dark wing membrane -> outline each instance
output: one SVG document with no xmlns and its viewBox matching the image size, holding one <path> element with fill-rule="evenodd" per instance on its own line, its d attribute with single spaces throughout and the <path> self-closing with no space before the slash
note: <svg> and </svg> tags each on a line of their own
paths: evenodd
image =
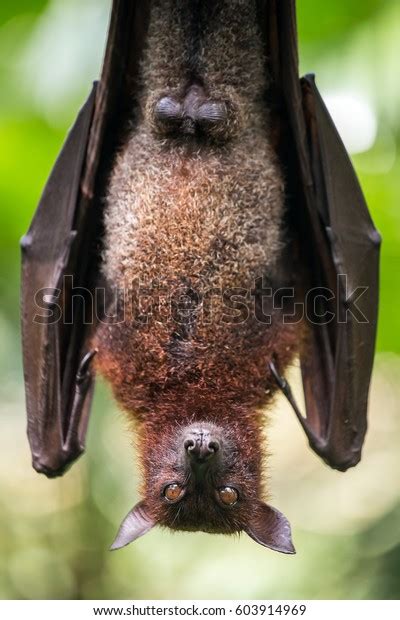
<svg viewBox="0 0 400 620">
<path fill-rule="evenodd" d="M 328 287 L 335 295 L 335 316 L 330 327 L 310 323 L 312 365 L 308 360 L 309 351 L 305 350 L 302 359 L 302 366 L 307 412 L 327 410 L 328 416 L 323 425 L 324 436 L 318 442 L 318 451 L 329 463 L 341 469 L 354 465 L 360 460 L 362 447 L 367 425 L 368 392 L 373 363 L 377 322 L 380 235 L 374 227 L 349 157 L 311 76 L 302 79 L 304 115 L 309 141 L 311 167 L 314 172 L 314 205 L 309 214 L 324 231 L 324 238 L 329 249 L 336 281 L 331 282 L 333 269 L 329 270 L 321 284 Z M 321 332 L 329 330 L 333 332 L 330 342 L 332 359 L 325 355 L 324 348 L 316 346 Z M 325 384 L 329 389 L 314 389 L 316 372 L 319 368 L 331 377 L 331 382 Z M 319 257 L 319 245 L 315 242 L 315 252 Z"/>
<path fill-rule="evenodd" d="M 65 326 L 60 306 L 65 299 L 63 279 L 77 240 L 77 231 L 74 226 L 79 195 L 81 175 L 85 160 L 96 92 L 94 88 L 71 130 L 50 176 L 29 230 L 22 240 L 22 322 L 23 354 L 28 424 L 28 434 L 35 469 L 52 476 L 60 473 L 68 461 L 76 458 L 82 452 L 93 382 L 89 376 L 83 378 L 79 385 L 75 384 L 78 366 L 67 377 L 64 372 L 71 342 L 66 339 L 66 331 L 71 332 L 70 326 Z M 63 398 L 64 392 L 70 395 L 66 402 Z M 78 327 L 84 331 L 85 327 L 81 323 Z"/>
<path fill-rule="evenodd" d="M 56 162 L 27 235 L 22 239 L 22 327 L 24 367 L 29 438 L 35 469 L 49 476 L 60 475 L 83 452 L 94 382 L 90 367 L 94 352 L 89 350 L 90 336 L 95 329 L 99 309 L 93 306 L 94 288 L 99 281 L 100 243 L 102 220 L 102 198 L 116 148 L 127 117 L 132 115 L 132 95 L 136 89 L 139 61 L 148 21 L 148 2 L 135 2 L 131 0 L 114 0 L 101 79 L 81 111 Z"/>
<path fill-rule="evenodd" d="M 301 363 L 307 413 L 306 419 L 296 412 L 314 450 L 332 467 L 343 470 L 359 462 L 366 429 L 368 392 L 374 354 L 378 301 L 378 270 L 380 237 L 373 225 L 349 157 L 311 77 L 299 81 L 295 0 L 270 0 L 264 7 L 267 50 L 276 96 L 283 117 L 290 128 L 289 137 L 291 147 L 286 152 L 291 211 L 296 230 L 300 254 L 303 258 L 298 289 L 303 297 L 311 288 L 322 287 L 323 297 L 317 298 L 316 316 L 308 316 L 305 345 L 301 354 Z M 357 287 L 366 287 L 365 292 L 358 298 L 358 291 Z M 324 323 L 320 316 L 333 317 L 331 321 Z M 280 385 L 292 399 L 286 383 Z"/>
</svg>

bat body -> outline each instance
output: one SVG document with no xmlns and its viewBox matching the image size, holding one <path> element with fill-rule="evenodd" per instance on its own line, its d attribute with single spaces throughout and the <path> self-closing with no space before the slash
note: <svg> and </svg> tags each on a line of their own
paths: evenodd
<svg viewBox="0 0 400 620">
<path fill-rule="evenodd" d="M 105 215 L 105 252 L 103 269 L 107 282 L 115 284 L 126 305 L 124 320 L 101 327 L 95 340 L 96 366 L 111 382 L 115 395 L 129 415 L 138 419 L 145 486 L 146 508 L 154 522 L 176 528 L 234 532 L 247 526 L 249 509 L 239 507 L 253 503 L 253 513 L 261 491 L 261 408 L 278 388 L 268 364 L 278 356 L 281 368 L 294 356 L 296 341 L 294 330 L 270 307 L 270 321 L 260 321 L 254 309 L 257 279 L 284 285 L 276 280 L 283 253 L 284 183 L 279 163 L 271 145 L 268 113 L 265 102 L 266 76 L 262 37 L 257 26 L 256 2 L 199 3 L 198 14 L 187 15 L 186 2 L 153 3 L 143 63 L 144 73 L 138 122 L 116 159 L 109 185 Z M 199 466 L 206 482 L 197 489 L 199 479 L 184 448 L 185 441 L 199 441 L 212 424 L 209 441 L 220 448 Z M 230 510 L 218 501 L 218 489 L 228 486 L 241 489 L 239 505 Z M 180 502 L 165 502 L 162 489 L 171 480 L 185 491 Z M 228 307 L 229 294 L 241 299 L 240 313 Z M 194 34 L 187 38 L 184 31 L 192 19 Z M 195 36 L 201 56 L 190 48 Z"/>
<path fill-rule="evenodd" d="M 35 467 L 51 476 L 58 473 L 82 450 L 95 369 L 108 379 L 118 402 L 136 424 L 143 476 L 142 501 L 126 516 L 112 548 L 128 544 L 157 524 L 175 529 L 227 533 L 245 531 L 260 544 L 285 553 L 294 552 L 288 519 L 263 501 L 263 411 L 280 387 L 289 398 L 313 448 L 332 466 L 343 469 L 358 462 L 366 425 L 365 420 L 376 325 L 378 235 L 373 227 L 349 161 L 311 79 L 296 82 L 294 3 L 250 0 L 208 1 L 153 0 L 144 12 L 136 3 L 115 2 L 102 81 L 95 98 L 86 105 L 61 155 L 31 229 L 25 239 L 25 300 L 38 282 L 27 283 L 33 255 L 45 244 L 53 249 L 41 269 L 41 289 L 55 289 L 41 325 L 25 327 L 24 339 L 43 351 L 41 376 L 55 362 L 43 389 L 27 376 L 28 420 Z M 86 321 L 87 303 L 77 308 L 67 329 L 65 319 L 75 294 L 64 281 L 67 274 L 75 275 L 82 290 L 91 292 L 104 281 L 111 298 L 100 321 Z M 61 206 L 67 220 L 60 235 L 66 249 L 60 253 L 60 238 L 40 240 L 40 217 L 55 200 L 53 187 L 61 189 L 64 202 L 67 184 L 69 203 Z M 301 360 L 308 418 L 303 418 L 282 375 L 297 354 Z M 312 290 L 313 314 L 288 311 L 287 299 L 308 300 Z M 355 308 L 348 287 L 365 286 L 369 295 Z M 355 369 L 354 351 L 364 359 L 362 368 Z M 33 300 L 25 302 L 24 326 L 30 321 L 26 313 Z M 25 368 L 31 368 L 30 354 L 25 348 Z M 129 42 L 134 31 L 137 47 Z"/>
</svg>

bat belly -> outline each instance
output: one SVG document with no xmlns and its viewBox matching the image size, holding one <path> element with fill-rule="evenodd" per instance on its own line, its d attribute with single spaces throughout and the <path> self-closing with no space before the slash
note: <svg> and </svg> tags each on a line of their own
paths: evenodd
<svg viewBox="0 0 400 620">
<path fill-rule="evenodd" d="M 123 321 L 104 326 L 100 329 L 98 364 L 101 371 L 109 377 L 128 408 L 146 400 L 150 392 L 158 393 L 172 389 L 206 392 L 211 390 L 233 395 L 259 391 L 268 359 L 277 337 L 276 321 L 271 309 L 271 316 L 261 317 L 257 309 L 255 289 L 260 279 L 273 277 L 279 264 L 282 246 L 283 184 L 273 155 L 266 142 L 253 136 L 231 149 L 194 149 L 187 146 L 160 146 L 147 132 L 133 136 L 116 163 L 110 185 L 105 220 L 106 225 L 104 274 L 124 298 Z"/>
</svg>

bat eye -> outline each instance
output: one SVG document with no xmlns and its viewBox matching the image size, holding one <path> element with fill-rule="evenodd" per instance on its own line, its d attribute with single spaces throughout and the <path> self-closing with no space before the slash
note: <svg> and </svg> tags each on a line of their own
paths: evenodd
<svg viewBox="0 0 400 620">
<path fill-rule="evenodd" d="M 169 484 L 165 487 L 163 492 L 164 496 L 168 502 L 173 503 L 178 501 L 183 496 L 184 492 L 184 491 L 183 487 L 176 483 L 172 483 L 174 484 Z"/>
<path fill-rule="evenodd" d="M 234 505 L 238 501 L 239 495 L 236 489 L 232 487 L 228 486 L 218 489 L 219 500 L 220 499 L 223 504 L 230 506 Z"/>
</svg>

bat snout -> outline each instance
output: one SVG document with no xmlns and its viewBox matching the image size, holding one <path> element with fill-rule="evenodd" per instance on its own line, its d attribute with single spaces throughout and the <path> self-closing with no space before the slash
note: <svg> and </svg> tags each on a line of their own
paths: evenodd
<svg viewBox="0 0 400 620">
<path fill-rule="evenodd" d="M 217 432 L 207 429 L 199 428 L 187 432 L 184 437 L 183 444 L 186 456 L 191 464 L 198 464 L 205 463 L 213 459 L 219 451 L 221 446 L 221 441 Z"/>
</svg>

